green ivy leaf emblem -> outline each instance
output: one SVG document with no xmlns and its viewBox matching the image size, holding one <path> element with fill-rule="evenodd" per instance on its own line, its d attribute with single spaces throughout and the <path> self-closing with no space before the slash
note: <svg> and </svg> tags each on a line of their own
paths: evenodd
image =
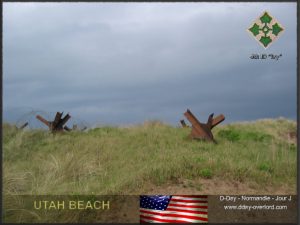
<svg viewBox="0 0 300 225">
<path fill-rule="evenodd" d="M 262 36 L 260 40 L 261 43 L 266 47 L 272 42 L 271 38 L 267 36 L 266 37 Z"/>
<path fill-rule="evenodd" d="M 272 33 L 277 36 L 278 36 L 278 34 L 284 29 L 282 28 L 277 24 L 279 23 L 277 23 L 273 25 L 272 28 Z"/>
<path fill-rule="evenodd" d="M 264 12 L 248 29 L 248 30 L 261 45 L 265 48 L 267 48 L 284 30 L 284 29 L 275 18 L 271 16 L 268 12 Z"/>
<path fill-rule="evenodd" d="M 255 36 L 259 34 L 259 27 L 256 23 L 249 29 L 253 34 Z"/>
<path fill-rule="evenodd" d="M 265 23 L 270 23 L 272 19 L 272 16 L 271 18 L 267 12 L 266 11 L 262 17 L 260 17 L 261 22 L 267 24 Z"/>
</svg>

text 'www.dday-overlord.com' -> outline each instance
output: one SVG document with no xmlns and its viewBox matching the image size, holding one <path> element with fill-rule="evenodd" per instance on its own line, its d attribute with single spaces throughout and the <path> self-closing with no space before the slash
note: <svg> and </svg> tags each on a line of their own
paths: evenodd
<svg viewBox="0 0 300 225">
<path fill-rule="evenodd" d="M 237 204 L 224 205 L 224 210 L 249 210 L 247 211 L 256 210 L 287 210 L 288 208 L 287 204 L 284 204 L 289 202 L 292 200 L 292 196 L 220 196 L 219 199 L 222 202 L 233 202 Z"/>
</svg>

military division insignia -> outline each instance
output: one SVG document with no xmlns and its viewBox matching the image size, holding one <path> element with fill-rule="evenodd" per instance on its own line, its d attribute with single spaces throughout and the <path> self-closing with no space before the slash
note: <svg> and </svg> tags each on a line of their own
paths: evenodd
<svg viewBox="0 0 300 225">
<path fill-rule="evenodd" d="M 283 33 L 284 29 L 282 25 L 272 16 L 266 11 L 260 16 L 260 17 L 256 19 L 252 25 L 247 29 L 250 34 L 266 49 L 277 38 Z"/>
</svg>

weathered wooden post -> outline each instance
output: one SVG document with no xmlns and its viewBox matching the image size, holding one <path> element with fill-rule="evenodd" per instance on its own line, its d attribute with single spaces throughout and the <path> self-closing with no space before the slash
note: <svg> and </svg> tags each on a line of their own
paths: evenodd
<svg viewBox="0 0 300 225">
<path fill-rule="evenodd" d="M 185 116 L 189 121 L 192 125 L 192 130 L 190 136 L 193 138 L 197 139 L 206 140 L 216 143 L 216 142 L 214 139 L 211 129 L 220 123 L 225 120 L 225 118 L 223 114 L 219 115 L 215 118 L 213 118 L 214 114 L 213 113 L 209 115 L 208 119 L 206 124 L 199 122 L 198 120 L 192 113 L 188 108 L 187 110 L 184 114 Z"/>
</svg>

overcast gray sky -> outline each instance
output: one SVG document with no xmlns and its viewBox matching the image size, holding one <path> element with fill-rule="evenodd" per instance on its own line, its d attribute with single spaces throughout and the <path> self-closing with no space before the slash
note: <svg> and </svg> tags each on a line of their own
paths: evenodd
<svg viewBox="0 0 300 225">
<path fill-rule="evenodd" d="M 3 93 L 4 121 L 16 121 L 28 108 L 50 112 L 62 111 L 70 112 L 71 116 L 84 119 L 91 124 L 109 124 L 120 125 L 140 123 L 146 120 L 157 119 L 175 125 L 184 117 L 183 114 L 188 107 L 202 121 L 206 121 L 209 113 L 224 114 L 227 122 L 283 117 L 296 119 L 296 45 L 296 3 L 3 3 Z M 265 9 L 286 28 L 283 33 L 266 51 L 246 30 Z M 283 54 L 279 60 L 253 60 L 249 58 L 252 53 L 264 54 Z"/>
</svg>

